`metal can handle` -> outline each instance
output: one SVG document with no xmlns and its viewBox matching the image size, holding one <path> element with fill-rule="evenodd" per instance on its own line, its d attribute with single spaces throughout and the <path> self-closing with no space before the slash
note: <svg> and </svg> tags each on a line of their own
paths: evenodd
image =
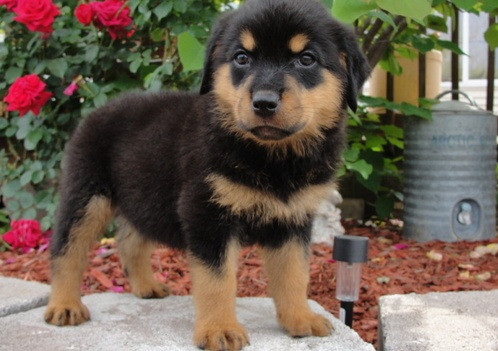
<svg viewBox="0 0 498 351">
<path fill-rule="evenodd" d="M 450 90 L 443 92 L 436 96 L 435 99 L 439 100 L 442 96 L 452 93 L 456 93 L 462 95 L 467 98 L 467 99 L 470 103 L 470 104 L 479 109 L 481 109 L 478 105 L 476 101 L 467 94 L 465 92 L 458 90 Z"/>
</svg>

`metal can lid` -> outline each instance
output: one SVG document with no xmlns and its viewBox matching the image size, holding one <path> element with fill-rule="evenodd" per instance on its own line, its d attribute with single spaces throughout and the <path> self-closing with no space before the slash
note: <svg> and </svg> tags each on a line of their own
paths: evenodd
<svg viewBox="0 0 498 351">
<path fill-rule="evenodd" d="M 368 238 L 364 237 L 347 235 L 341 235 L 334 238 L 333 253 L 333 260 L 340 261 L 350 263 L 365 262 L 367 261 L 368 251 Z"/>
</svg>

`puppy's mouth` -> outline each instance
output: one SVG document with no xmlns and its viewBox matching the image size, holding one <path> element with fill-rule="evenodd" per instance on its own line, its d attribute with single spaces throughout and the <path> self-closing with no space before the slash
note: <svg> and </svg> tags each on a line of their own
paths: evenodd
<svg viewBox="0 0 498 351">
<path fill-rule="evenodd" d="M 267 141 L 276 141 L 281 140 L 295 133 L 300 130 L 304 127 L 305 123 L 299 123 L 295 125 L 288 128 L 281 128 L 269 125 L 262 125 L 254 127 L 250 127 L 240 122 L 238 123 L 238 127 L 250 133 L 259 139 Z"/>
<path fill-rule="evenodd" d="M 293 132 L 287 130 L 270 126 L 260 126 L 251 129 L 248 131 L 260 139 L 265 140 L 280 140 L 294 133 L 291 133 Z"/>
</svg>

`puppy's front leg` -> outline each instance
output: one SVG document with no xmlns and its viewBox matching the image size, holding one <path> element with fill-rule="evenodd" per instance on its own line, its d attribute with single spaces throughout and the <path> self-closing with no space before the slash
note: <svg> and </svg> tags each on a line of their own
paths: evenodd
<svg viewBox="0 0 498 351">
<path fill-rule="evenodd" d="M 307 336 L 311 335 L 320 336 L 326 336 L 330 334 L 333 328 L 330 322 L 324 317 L 311 311 L 308 305 L 307 298 L 307 287 L 309 280 L 309 273 L 307 255 L 308 246 L 296 239 L 292 239 L 278 248 L 263 247 L 262 252 L 263 258 L 265 262 L 265 268 L 269 278 L 268 289 L 269 294 L 273 297 L 277 312 L 278 319 L 281 325 L 288 331 L 291 336 Z"/>
<path fill-rule="evenodd" d="M 239 350 L 247 344 L 249 340 L 244 327 L 237 322 L 235 311 L 236 283 L 236 274 L 238 251 L 238 244 L 232 239 L 226 246 L 219 265 L 214 266 L 192 254 L 190 255 L 195 311 L 196 316 L 195 321 L 194 342 L 200 349 L 219 350 Z"/>
</svg>

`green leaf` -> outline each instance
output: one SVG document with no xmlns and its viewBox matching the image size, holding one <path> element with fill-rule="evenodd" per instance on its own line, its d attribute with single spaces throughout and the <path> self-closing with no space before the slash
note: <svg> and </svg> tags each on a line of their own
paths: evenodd
<svg viewBox="0 0 498 351">
<path fill-rule="evenodd" d="M 135 73 L 137 72 L 142 63 L 142 58 L 138 58 L 130 64 L 129 68 L 130 72 Z"/>
<path fill-rule="evenodd" d="M 27 171 L 21 176 L 20 181 L 21 186 L 23 186 L 31 182 L 32 175 L 32 171 Z"/>
<path fill-rule="evenodd" d="M 398 29 L 398 28 L 393 19 L 393 18 L 384 12 L 379 10 L 373 10 L 375 11 L 370 11 L 368 14 L 369 16 L 378 18 L 387 23 L 395 29 L 395 33 Z"/>
<path fill-rule="evenodd" d="M 423 53 L 425 53 L 432 50 L 435 46 L 435 44 L 433 40 L 429 38 L 420 37 L 414 36 L 411 41 L 413 46 L 418 50 Z"/>
<path fill-rule="evenodd" d="M 48 60 L 47 65 L 48 70 L 55 76 L 59 78 L 63 78 L 66 71 L 67 71 L 68 67 L 68 66 L 67 62 L 63 59 L 51 59 L 53 60 Z"/>
<path fill-rule="evenodd" d="M 371 134 L 366 137 L 366 141 L 365 146 L 367 149 L 371 149 L 375 151 L 382 151 L 383 149 L 383 145 L 387 144 L 387 143 L 386 139 L 378 135 L 372 134 Z"/>
<path fill-rule="evenodd" d="M 2 117 L 0 117 L 0 130 L 7 128 L 9 125 L 9 123 L 7 119 Z"/>
<path fill-rule="evenodd" d="M 150 35 L 151 39 L 155 42 L 158 42 L 163 40 L 163 38 L 165 30 L 162 28 L 157 28 L 151 32 Z"/>
<path fill-rule="evenodd" d="M 168 15 L 171 11 L 173 7 L 173 2 L 171 1 L 162 0 L 160 4 L 151 11 L 155 14 L 159 21 Z"/>
<path fill-rule="evenodd" d="M 401 66 L 392 52 L 386 54 L 387 56 L 382 59 L 379 63 L 379 66 L 383 69 L 389 72 L 394 75 L 400 75 L 403 71 Z"/>
<path fill-rule="evenodd" d="M 422 21 L 426 16 L 430 14 L 432 10 L 431 5 L 431 1 L 427 0 L 402 0 L 404 1 L 396 0 L 377 0 L 377 5 L 383 9 L 393 14 L 397 15 L 401 15 L 415 20 Z"/>
<path fill-rule="evenodd" d="M 44 180 L 45 172 L 42 170 L 37 171 L 33 172 L 31 180 L 34 184 L 37 184 Z"/>
<path fill-rule="evenodd" d="M 418 58 L 418 52 L 412 48 L 408 46 L 397 46 L 395 50 L 400 56 L 408 59 L 413 60 Z"/>
<path fill-rule="evenodd" d="M 2 195 L 7 198 L 12 197 L 21 189 L 20 179 L 15 179 L 3 185 L 1 189 L 2 191 Z"/>
<path fill-rule="evenodd" d="M 458 45 L 450 41 L 443 40 L 439 40 L 438 38 L 437 43 L 438 45 L 445 49 L 448 49 L 455 53 L 459 55 L 468 55 L 460 49 Z"/>
<path fill-rule="evenodd" d="M 394 201 L 392 198 L 388 197 L 378 197 L 375 202 L 375 209 L 378 217 L 381 219 L 388 218 L 391 213 L 394 207 Z"/>
<path fill-rule="evenodd" d="M 97 108 L 102 106 L 106 103 L 108 99 L 107 100 L 107 95 L 104 93 L 99 93 L 94 99 L 94 104 Z"/>
<path fill-rule="evenodd" d="M 428 120 L 432 120 L 432 114 L 430 110 L 412 105 L 405 102 L 401 103 L 400 108 L 401 112 L 406 115 L 411 115 L 420 117 Z"/>
<path fill-rule="evenodd" d="M 22 213 L 22 218 L 27 219 L 35 219 L 36 217 L 37 212 L 36 211 L 34 208 L 30 208 L 26 210 Z"/>
<path fill-rule="evenodd" d="M 494 24 L 488 28 L 484 34 L 484 36 L 489 45 L 491 50 L 495 50 L 498 46 L 498 23 Z"/>
<path fill-rule="evenodd" d="M 373 169 L 372 165 L 368 164 L 365 160 L 362 159 L 355 162 L 350 163 L 346 163 L 346 167 L 351 170 L 353 170 L 359 173 L 364 179 L 368 179 L 373 170 Z"/>
<path fill-rule="evenodd" d="M 404 145 L 403 141 L 396 138 L 390 137 L 386 137 L 387 140 L 393 145 L 401 149 L 405 148 L 404 147 Z"/>
<path fill-rule="evenodd" d="M 31 207 L 34 203 L 34 198 L 32 194 L 26 191 L 24 191 L 17 195 L 17 199 L 18 199 L 21 206 L 24 209 Z"/>
<path fill-rule="evenodd" d="M 15 80 L 21 76 L 23 70 L 21 68 L 13 66 L 11 66 L 6 70 L 5 75 L 5 80 L 10 84 L 14 82 Z"/>
<path fill-rule="evenodd" d="M 345 160 L 349 162 L 354 162 L 359 159 L 358 158 L 359 154 L 359 150 L 357 149 L 352 148 L 345 150 L 343 154 Z"/>
<path fill-rule="evenodd" d="M 178 48 L 179 52 L 180 60 L 183 66 L 184 71 L 189 71 L 198 70 L 202 69 L 203 65 L 204 57 L 204 48 L 193 35 L 186 31 L 178 35 Z"/>
<path fill-rule="evenodd" d="M 18 119 L 18 123 L 17 124 L 18 128 L 16 133 L 16 137 L 19 141 L 25 139 L 28 134 L 31 130 L 32 129 L 31 122 L 31 112 L 27 112 L 29 113 L 27 114 L 21 118 Z"/>
<path fill-rule="evenodd" d="M 386 137 L 392 137 L 397 138 L 399 139 L 403 137 L 403 129 L 394 125 L 384 125 L 379 128 L 385 133 Z"/>
<path fill-rule="evenodd" d="M 498 0 L 483 0 L 482 3 L 482 8 L 481 6 L 482 11 L 488 12 L 488 13 L 493 11 L 494 10 L 498 9 Z"/>
<path fill-rule="evenodd" d="M 446 33 L 447 31 L 448 33 L 448 29 L 445 18 L 431 14 L 430 15 L 426 17 L 425 22 L 427 28 Z"/>
<path fill-rule="evenodd" d="M 473 8 L 473 7 L 477 2 L 477 0 L 452 0 L 453 3 L 458 7 L 463 10 L 468 11 Z"/>
<path fill-rule="evenodd" d="M 364 179 L 358 172 L 356 178 L 356 179 L 362 186 L 371 191 L 374 193 L 376 193 L 379 191 L 381 183 L 381 178 L 379 174 L 380 173 L 373 171 L 375 172 L 372 172 L 368 178 L 369 179 Z"/>
<path fill-rule="evenodd" d="M 99 51 L 99 46 L 94 44 L 92 45 L 88 45 L 85 49 L 85 61 L 89 63 L 93 63 L 96 59 L 98 55 Z"/>
<path fill-rule="evenodd" d="M 174 5 L 173 3 L 174 10 L 180 13 L 185 13 L 187 10 L 188 6 L 186 0 L 174 0 Z"/>
<path fill-rule="evenodd" d="M 43 133 L 41 129 L 37 128 L 38 129 L 32 129 L 28 134 L 24 140 L 24 145 L 27 151 L 28 150 L 34 150 L 36 147 L 38 143 L 42 138 L 43 137 Z"/>
<path fill-rule="evenodd" d="M 334 17 L 341 21 L 346 23 L 350 23 L 354 22 L 357 18 L 363 15 L 376 8 L 375 0 L 334 0 L 331 11 Z"/>
</svg>

